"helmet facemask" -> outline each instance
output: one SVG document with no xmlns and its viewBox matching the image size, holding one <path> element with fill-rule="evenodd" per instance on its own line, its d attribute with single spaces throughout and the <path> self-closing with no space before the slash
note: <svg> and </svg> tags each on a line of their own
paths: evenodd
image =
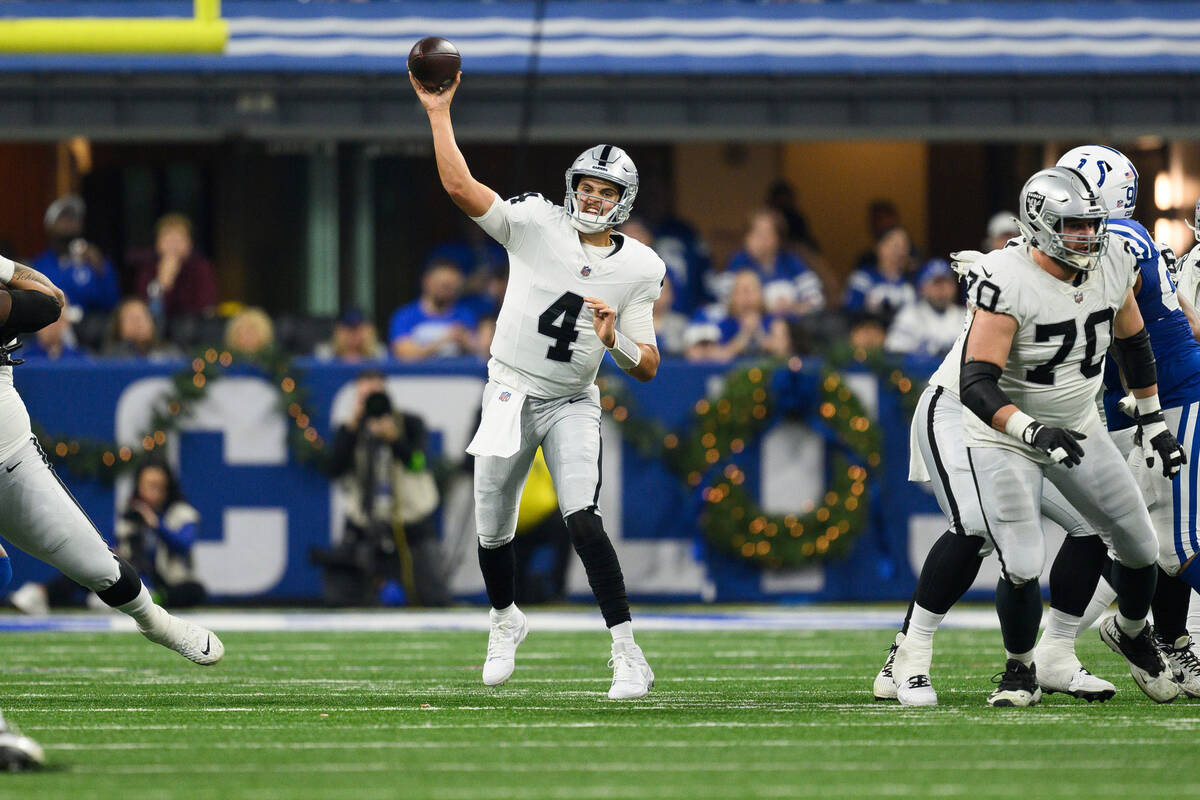
<svg viewBox="0 0 1200 800">
<path fill-rule="evenodd" d="M 564 205 L 573 226 L 582 233 L 598 233 L 620 224 L 628 219 L 629 211 L 627 207 L 632 205 L 632 201 L 625 202 L 627 194 L 636 190 L 621 186 L 607 177 L 602 178 L 578 173 L 571 177 L 571 182 Z M 617 188 L 619 195 L 616 201 L 599 195 L 581 193 L 578 187 L 587 178 L 611 184 Z M 590 199 L 597 201 L 599 205 L 599 212 L 589 213 L 585 208 L 585 202 Z"/>
</svg>

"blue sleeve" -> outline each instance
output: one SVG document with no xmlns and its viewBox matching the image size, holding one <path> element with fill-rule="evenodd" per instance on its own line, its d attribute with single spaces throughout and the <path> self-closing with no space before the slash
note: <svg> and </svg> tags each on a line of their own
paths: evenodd
<svg viewBox="0 0 1200 800">
<path fill-rule="evenodd" d="M 845 299 L 842 307 L 848 311 L 859 311 L 865 306 L 866 296 L 866 290 L 870 285 L 870 279 L 860 270 L 852 274 L 848 283 Z"/>
<path fill-rule="evenodd" d="M 120 298 L 119 284 L 116 271 L 111 261 L 105 260 L 105 273 L 93 282 L 93 297 L 91 305 L 93 309 L 101 309 L 109 312 L 116 306 Z"/>
<path fill-rule="evenodd" d="M 389 323 L 388 338 L 389 342 L 394 341 L 398 338 L 408 335 L 412 331 L 415 326 L 417 321 L 413 306 L 409 305 L 401 308 L 394 312 L 390 319 Z"/>
<path fill-rule="evenodd" d="M 164 526 L 159 529 L 158 533 L 169 549 L 174 552 L 183 554 L 190 551 L 197 537 L 198 527 L 197 523 L 186 523 L 177 530 L 172 531 Z"/>
<path fill-rule="evenodd" d="M 10 583 L 13 575 L 11 561 L 8 556 L 0 557 L 0 591 L 4 590 Z"/>
</svg>

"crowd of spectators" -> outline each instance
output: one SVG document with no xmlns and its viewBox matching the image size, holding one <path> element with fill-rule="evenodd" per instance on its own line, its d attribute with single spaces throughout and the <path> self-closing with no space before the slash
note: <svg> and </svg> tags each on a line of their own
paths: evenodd
<svg viewBox="0 0 1200 800">
<path fill-rule="evenodd" d="M 60 321 L 26 341 L 25 357 L 57 360 L 97 356 L 159 360 L 180 358 L 196 346 L 220 342 L 232 350 L 253 355 L 276 347 L 289 353 L 352 363 L 390 359 L 412 362 L 455 357 L 487 358 L 506 283 L 506 252 L 474 225 L 464 225 L 458 237 L 434 248 L 426 257 L 417 298 L 394 305 L 383 334 L 362 310 L 348 307 L 336 319 L 313 319 L 297 313 L 271 318 L 263 309 L 220 303 L 214 265 L 195 248 L 191 220 L 179 213 L 166 214 L 155 225 L 153 245 L 127 254 L 120 271 L 106 254 L 84 238 L 86 207 L 80 197 L 69 195 L 56 200 L 44 214 L 48 248 L 30 261 L 65 290 L 69 308 Z M 669 267 L 653 316 L 663 357 L 705 362 L 727 362 L 746 356 L 805 354 L 845 340 L 857 347 L 936 357 L 951 346 L 962 321 L 961 292 L 945 260 L 923 258 L 892 202 L 877 199 L 865 211 L 874 245 L 855 259 L 853 270 L 839 280 L 796 202 L 792 186 L 781 180 L 768 188 L 763 206 L 748 211 L 740 249 L 718 263 L 692 224 L 677 218 L 628 220 L 619 231 L 653 248 Z M 984 248 L 1000 245 L 1017 232 L 1012 215 L 1001 211 L 989 221 Z"/>
</svg>

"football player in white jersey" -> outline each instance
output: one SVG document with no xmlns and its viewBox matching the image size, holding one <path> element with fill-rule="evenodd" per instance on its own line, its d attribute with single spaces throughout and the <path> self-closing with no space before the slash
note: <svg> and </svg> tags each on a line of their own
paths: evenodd
<svg viewBox="0 0 1200 800">
<path fill-rule="evenodd" d="M 1157 540 L 1146 506 L 1133 477 L 1103 425 L 1095 402 L 1109 345 L 1136 400 L 1146 463 L 1160 462 L 1164 475 L 1174 476 L 1187 458 L 1163 420 L 1149 337 L 1131 290 L 1138 274 L 1134 255 L 1107 231 L 1107 210 L 1098 192 L 1079 171 L 1055 166 L 1031 176 L 1021 191 L 1019 210 L 1025 244 L 991 252 L 972 265 L 968 289 L 973 308 L 960 375 L 960 395 L 964 408 L 964 436 L 987 531 L 1001 560 L 1002 574 L 996 601 L 1007 657 L 1005 673 L 987 701 L 993 706 L 1028 706 L 1041 699 L 1032 654 L 1042 610 L 1038 580 L 1045 554 L 1038 518 L 1043 477 L 1050 479 L 1104 540 L 1115 557 L 1112 572 L 1120 610 L 1101 624 L 1101 639 L 1127 660 L 1138 687 L 1157 702 L 1169 702 L 1180 693 L 1169 668 L 1154 646 L 1146 620 L 1157 577 Z"/>
<path fill-rule="evenodd" d="M 31 429 L 29 415 L 13 384 L 13 366 L 22 362 L 11 357 L 17 335 L 35 331 L 57 320 L 65 300 L 61 291 L 39 272 L 0 256 L 0 534 L 15 546 L 53 566 L 73 580 L 96 593 L 106 604 L 133 617 L 140 632 L 150 640 L 176 651 L 196 664 L 211 665 L 220 660 L 225 650 L 219 639 L 206 629 L 172 616 L 155 604 L 134 569 L 109 549 L 100 533 L 55 474 Z M 8 728 L 0 717 L 0 762 L 14 770 L 41 763 L 41 750 L 32 741 Z"/>
<path fill-rule="evenodd" d="M 1193 232 L 1198 244 L 1177 261 L 1174 267 L 1172 276 L 1176 282 L 1178 294 L 1184 296 L 1194 307 L 1200 294 L 1200 198 L 1195 204 L 1193 220 L 1187 221 L 1187 225 Z"/>
<path fill-rule="evenodd" d="M 513 544 L 520 494 L 537 449 L 541 446 L 559 497 L 560 509 L 612 638 L 610 699 L 644 698 L 653 684 L 653 674 L 634 638 L 622 571 L 598 511 L 601 453 L 599 392 L 594 380 L 606 352 L 630 375 L 645 382 L 655 377 L 659 361 L 651 311 L 665 275 L 665 265 L 650 248 L 611 229 L 628 219 L 639 184 L 634 162 L 619 148 L 604 144 L 587 150 L 567 169 L 564 205 L 560 207 L 534 193 L 503 200 L 493 190 L 475 180 L 455 142 L 449 109 L 462 75 L 451 86 L 435 95 L 409 77 L 430 121 L 440 181 L 455 204 L 509 251 L 509 279 L 492 344 L 480 426 L 467 451 L 476 457 L 474 478 L 479 561 L 491 607 L 491 629 L 482 679 L 486 685 L 502 685 L 514 670 L 516 649 L 527 633 L 527 617 L 515 606 L 515 565 Z"/>
<path fill-rule="evenodd" d="M 905 706 L 930 706 L 938 703 L 931 677 L 934 634 L 948 611 L 971 587 L 985 558 L 995 550 L 988 535 L 963 439 L 963 407 L 959 399 L 960 366 L 967 325 L 921 394 L 910 427 L 910 481 L 931 482 L 934 494 L 951 527 L 934 543 L 923 564 L 905 620 L 873 685 L 875 700 L 896 700 Z M 1061 692 L 1090 702 L 1109 700 L 1115 693 L 1114 685 L 1084 669 L 1074 651 L 1074 634 L 1067 636 L 1068 652 L 1043 671 L 1039 666 L 1038 679 L 1044 692 Z M 1050 481 L 1042 480 L 1041 514 L 1066 530 L 1064 550 L 1076 542 L 1097 536 Z M 1051 596 L 1064 581 L 1063 570 L 1053 569 L 1050 575 Z M 956 270 L 969 271 L 969 263 L 955 263 Z M 1098 558 L 1104 560 L 1107 551 L 1102 545 Z M 1092 584 L 1100 571 L 1097 563 Z"/>
</svg>

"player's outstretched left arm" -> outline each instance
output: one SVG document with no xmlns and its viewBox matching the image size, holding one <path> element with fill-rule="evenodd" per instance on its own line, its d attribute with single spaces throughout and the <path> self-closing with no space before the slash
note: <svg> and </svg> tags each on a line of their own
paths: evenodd
<svg viewBox="0 0 1200 800">
<path fill-rule="evenodd" d="M 492 205 L 497 195 L 493 190 L 476 180 L 471 174 L 464 157 L 457 146 L 450 117 L 450 106 L 462 78 L 461 71 L 452 85 L 438 93 L 429 92 L 409 73 L 410 81 L 429 119 L 433 136 L 435 156 L 440 179 L 445 190 L 457 206 L 471 217 L 482 217 Z"/>
<path fill-rule="evenodd" d="M 587 296 L 585 300 L 588 308 L 592 310 L 594 330 L 617 364 L 630 375 L 640 381 L 647 382 L 655 377 L 660 361 L 660 355 L 656 345 L 636 342 L 616 327 L 616 312 L 601 299 Z"/>
<path fill-rule="evenodd" d="M 1114 319 L 1114 339 L 1111 351 L 1126 383 L 1135 398 L 1139 435 L 1147 466 L 1154 467 L 1156 457 L 1161 459 L 1164 478 L 1173 478 L 1186 462 L 1185 452 L 1165 423 L 1157 390 L 1156 364 L 1149 336 L 1131 289 Z"/>
</svg>

